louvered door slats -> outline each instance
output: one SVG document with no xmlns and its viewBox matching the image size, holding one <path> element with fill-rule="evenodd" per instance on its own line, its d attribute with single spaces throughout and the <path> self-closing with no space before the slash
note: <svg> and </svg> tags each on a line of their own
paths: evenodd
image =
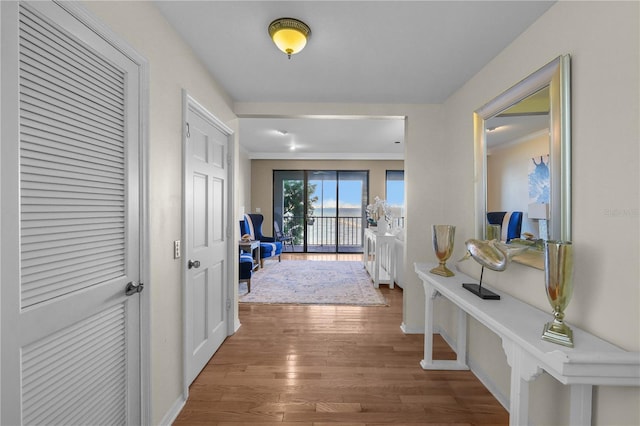
<svg viewBox="0 0 640 426">
<path fill-rule="evenodd" d="M 21 299 L 24 308 L 124 275 L 126 265 L 124 250 L 126 221 L 125 198 L 125 87 L 123 71 L 23 6 L 20 17 L 20 105 L 21 207 L 21 254 L 24 259 L 21 270 Z M 94 247 L 90 250 L 78 251 L 77 246 Z"/>
<path fill-rule="evenodd" d="M 125 193 L 121 182 L 117 182 L 113 183 L 101 181 L 79 181 L 76 179 L 72 179 L 49 176 L 42 174 L 33 174 L 29 173 L 24 175 L 23 181 L 27 186 L 30 182 L 35 185 L 39 182 L 45 181 L 52 185 L 57 185 L 69 188 L 77 188 L 78 192 L 89 190 L 90 193 L 97 191 L 109 191 L 121 194 Z"/>
<path fill-rule="evenodd" d="M 89 109 L 97 116 L 111 119 L 112 120 L 117 120 L 117 115 L 121 108 L 117 105 L 110 105 L 97 98 L 92 98 L 78 94 L 68 88 L 63 87 L 51 81 L 44 80 L 39 71 L 34 69 L 25 67 L 22 71 L 20 78 L 21 84 L 28 86 L 41 81 L 47 81 L 47 86 L 36 87 L 30 90 L 41 93 L 43 97 L 47 97 L 53 99 L 58 99 L 61 104 L 71 108 L 74 107 Z"/>
<path fill-rule="evenodd" d="M 44 97 L 36 98 L 24 92 L 20 104 L 20 108 L 25 111 L 43 115 L 45 114 L 60 121 L 71 120 L 75 121 L 76 125 L 87 131 L 91 131 L 97 134 L 107 134 L 117 140 L 122 138 L 124 134 L 124 128 L 120 126 L 111 125 L 111 123 L 105 122 L 101 116 L 93 114 L 85 114 L 78 112 L 69 111 L 69 107 L 65 108 L 65 105 L 55 105 L 50 103 L 49 99 Z"/>
<path fill-rule="evenodd" d="M 60 262 L 77 261 L 78 258 L 106 254 L 115 251 L 121 250 L 125 241 L 116 241 L 116 244 L 112 240 L 101 243 L 68 246 L 66 247 L 57 247 L 49 251 L 41 250 L 32 258 L 27 257 L 23 257 L 22 262 L 25 268 L 33 269 L 37 272 L 37 268 L 43 265 L 53 264 Z"/>
<path fill-rule="evenodd" d="M 42 228 L 44 233 L 52 233 L 50 224 L 56 224 L 56 233 L 63 227 L 69 227 L 68 229 L 78 230 L 77 226 L 89 226 L 85 229 L 99 228 L 103 223 L 108 225 L 120 222 L 124 223 L 124 218 L 115 216 L 89 217 L 73 217 L 73 215 L 68 216 L 63 218 L 48 218 L 41 220 L 28 219 L 23 216 L 24 225 L 23 229 L 30 230 L 34 234 L 38 233 L 38 228 Z M 22 235 L 27 235 L 26 233 Z"/>
<path fill-rule="evenodd" d="M 81 151 L 93 156 L 97 156 L 104 155 L 113 158 L 124 158 L 123 148 L 121 142 L 112 144 L 107 140 L 97 141 L 84 139 L 78 139 L 76 134 L 69 132 L 64 133 L 62 131 L 55 133 L 48 129 L 44 131 L 38 128 L 30 127 L 26 124 L 22 128 L 23 134 L 26 140 L 33 144 L 39 144 L 47 146 L 55 146 L 66 151 L 77 152 Z"/>
<path fill-rule="evenodd" d="M 59 94 L 63 95 L 62 101 L 66 102 L 70 99 L 75 99 L 79 104 L 94 105 L 104 111 L 113 111 L 109 114 L 116 116 L 116 111 L 123 109 L 122 98 L 104 89 L 105 86 L 86 79 L 82 81 L 74 80 L 75 75 L 68 72 L 61 61 L 54 62 L 46 60 L 49 58 L 38 57 L 36 52 L 32 52 L 36 47 L 22 43 L 21 62 L 21 75 L 25 80 L 34 81 L 43 81 L 48 83 L 46 87 Z M 74 66 L 81 66 L 81 64 L 74 64 Z"/>
<path fill-rule="evenodd" d="M 42 63 L 49 61 L 57 63 L 68 74 L 79 80 L 85 80 L 95 87 L 91 90 L 98 90 L 104 93 L 106 99 L 123 99 L 124 97 L 119 91 L 121 71 L 102 58 L 96 56 L 94 52 L 87 52 L 84 46 L 76 43 L 65 43 L 68 39 L 63 35 L 59 36 L 55 31 L 47 33 L 47 29 L 39 24 L 23 20 L 20 33 L 20 53 Z"/>
<path fill-rule="evenodd" d="M 52 183 L 48 183 L 25 179 L 23 186 L 25 192 L 28 196 L 35 197 L 60 198 L 77 198 L 103 200 L 117 200 L 121 199 L 124 193 L 124 188 L 100 188 L 96 187 L 63 185 Z"/>
<path fill-rule="evenodd" d="M 113 395 L 118 389 L 122 389 L 123 383 L 121 375 L 110 379 L 108 372 L 113 372 L 113 367 L 117 365 L 117 360 L 110 365 L 101 365 L 106 373 L 99 375 L 91 375 L 94 381 L 84 381 L 79 382 L 71 380 L 61 381 L 52 380 L 52 384 L 56 386 L 74 386 L 74 388 L 62 394 L 48 405 L 43 407 L 32 416 L 35 424 L 70 425 L 85 425 L 87 418 L 98 418 L 96 414 L 106 401 L 102 400 L 98 401 L 82 397 L 86 395 L 93 395 L 103 392 L 108 395 Z M 112 350 L 102 354 L 108 356 L 123 356 L 124 349 L 118 351 Z M 84 368 L 78 368 L 76 373 L 91 373 L 91 367 L 85 365 Z M 118 405 L 122 405 L 122 397 L 118 397 Z M 93 422 L 89 424 L 113 424 L 107 423 Z M 44 386 L 50 385 L 47 383 L 40 383 Z M 104 343 L 112 343 L 111 340 Z M 67 368 L 74 368 L 72 365 Z"/>
<path fill-rule="evenodd" d="M 24 127 L 42 128 L 45 127 L 50 132 L 64 135 L 70 133 L 72 138 L 79 138 L 90 139 L 100 143 L 121 143 L 117 136 L 104 132 L 95 131 L 96 129 L 85 128 L 78 122 L 55 120 L 51 117 L 40 115 L 29 110 L 21 109 L 21 116 L 24 121 Z"/>
<path fill-rule="evenodd" d="M 90 350 L 69 354 L 62 348 L 58 349 L 57 352 L 52 352 L 49 357 L 45 355 L 33 361 L 41 364 L 46 363 L 56 365 L 59 369 L 42 369 L 39 371 L 34 371 L 27 377 L 25 377 L 24 386 L 31 391 L 24 393 L 24 396 L 30 398 L 39 398 L 45 395 L 50 384 L 55 383 L 66 387 L 73 384 L 73 377 L 62 374 L 61 372 L 72 369 L 77 365 L 75 372 L 81 374 L 91 374 L 91 365 L 81 362 L 84 357 L 100 358 L 102 355 L 107 359 L 117 362 L 117 359 L 113 360 L 113 354 L 123 351 L 123 347 L 119 342 L 121 335 L 119 331 L 115 330 L 109 330 L 109 334 L 99 334 L 102 330 L 94 330 L 95 334 L 101 337 L 91 338 L 85 342 L 91 343 Z"/>
<path fill-rule="evenodd" d="M 32 51 L 38 49 L 31 45 L 26 45 L 22 44 L 21 60 L 22 60 L 20 69 L 22 77 L 26 80 L 37 81 L 46 81 L 49 87 L 52 91 L 64 95 L 63 101 L 68 101 L 68 99 L 76 99 L 78 103 L 93 104 L 97 105 L 99 109 L 105 111 L 122 109 L 122 100 L 116 95 L 104 90 L 104 86 L 90 81 L 77 81 L 73 79 L 74 75 L 68 73 L 62 62 L 51 62 L 42 57 L 37 56 L 37 52 Z"/>
<path fill-rule="evenodd" d="M 117 160 L 113 158 L 106 157 L 102 159 L 91 156 L 85 156 L 83 161 L 82 157 L 77 155 L 70 156 L 68 151 L 57 151 L 43 144 L 39 146 L 31 143 L 27 136 L 21 150 L 21 155 L 25 160 L 28 165 L 33 161 L 44 161 L 48 163 L 47 169 L 60 170 L 65 171 L 68 166 L 72 171 L 76 170 L 91 174 L 94 170 L 100 172 L 111 173 L 114 178 L 121 178 L 124 172 L 121 158 L 119 162 L 109 160 Z M 35 150 L 34 145 L 38 147 Z"/>
<path fill-rule="evenodd" d="M 93 126 L 99 128 L 104 132 L 111 133 L 117 136 L 122 135 L 123 131 L 122 123 L 117 122 L 117 117 L 110 117 L 107 115 L 86 107 L 84 111 L 72 111 L 80 108 L 79 103 L 70 101 L 51 103 L 57 100 L 52 96 L 47 96 L 43 88 L 38 94 L 33 88 L 24 92 L 21 98 L 21 108 L 26 109 L 30 109 L 36 111 L 46 111 L 57 116 L 70 118 L 84 124 L 86 126 Z M 29 75 L 24 69 L 22 76 L 26 79 Z"/>
<path fill-rule="evenodd" d="M 47 368 L 47 362 L 60 367 L 64 370 L 76 364 L 81 364 L 81 358 L 88 355 L 95 356 L 100 346 L 90 345 L 86 351 L 67 353 L 66 348 L 73 344 L 79 332 L 87 335 L 87 342 L 95 343 L 104 340 L 116 339 L 120 331 L 112 327 L 111 323 L 119 317 L 119 312 L 111 312 L 102 318 L 103 324 L 89 322 L 79 327 L 72 333 L 66 333 L 59 336 L 56 346 L 38 344 L 23 356 L 25 364 L 37 366 L 24 376 L 23 383 L 28 390 L 23 395 L 37 398 L 47 391 L 43 383 L 56 380 L 63 382 L 68 379 L 60 375 L 59 370 Z M 47 351 L 37 350 L 38 347 Z M 116 347 L 121 346 L 116 343 Z"/>
<path fill-rule="evenodd" d="M 89 49 L 57 28 L 42 20 L 37 20 L 36 16 L 27 11 L 22 16 L 20 22 L 20 38 L 21 52 L 25 52 L 25 47 L 31 47 L 36 49 L 40 46 L 45 47 L 46 53 L 50 53 L 50 56 L 42 55 L 36 56 L 44 59 L 55 58 L 55 61 L 60 63 L 66 74 L 70 74 L 79 80 L 86 80 L 103 88 L 111 86 L 110 92 L 114 98 L 125 98 L 118 90 L 121 71 L 114 66 L 111 62 L 97 55 L 95 51 Z"/>
<path fill-rule="evenodd" d="M 86 105 L 80 105 L 76 100 L 75 102 L 70 99 L 63 102 L 59 101 L 60 94 L 46 88 L 41 88 L 37 91 L 33 88 L 25 89 L 21 101 L 36 106 L 40 105 L 54 111 L 58 111 L 62 115 L 83 117 L 85 119 L 92 119 L 96 120 L 98 124 L 118 132 L 122 132 L 122 123 L 118 122 L 118 117 L 109 110 L 104 109 L 100 110 L 93 108 L 89 110 Z"/>
<path fill-rule="evenodd" d="M 124 97 L 118 94 L 118 74 L 120 70 L 109 61 L 96 54 L 94 50 L 88 50 L 86 46 L 69 36 L 64 32 L 44 21 L 36 21 L 28 16 L 30 12 L 26 12 L 20 22 L 20 33 L 21 51 L 25 50 L 24 45 L 33 47 L 44 46 L 51 55 L 63 64 L 69 64 L 67 71 L 78 78 L 83 79 L 106 86 L 111 86 L 115 97 Z"/>
<path fill-rule="evenodd" d="M 125 395 L 117 392 L 123 386 L 125 349 L 122 344 L 125 331 L 124 309 L 121 304 L 107 311 L 94 316 L 80 323 L 24 348 L 23 353 L 23 399 L 26 405 L 24 410 L 26 414 L 23 420 L 25 424 L 101 424 L 98 420 L 101 416 L 95 416 L 105 404 L 110 405 L 114 398 L 119 398 L 118 405 L 122 406 Z M 112 387 L 107 393 L 103 392 L 103 386 Z M 111 419 L 114 410 L 110 410 L 109 415 Z M 108 395 L 108 400 L 104 400 L 104 395 Z"/>
<path fill-rule="evenodd" d="M 94 169 L 89 171 L 85 168 L 72 166 L 68 164 L 65 170 L 43 159 L 24 158 L 21 169 L 22 175 L 24 179 L 28 176 L 39 176 L 66 177 L 73 179 L 98 182 L 102 180 L 106 182 L 117 183 L 122 183 L 122 175 L 119 173 L 111 173 L 108 171 Z"/>
<path fill-rule="evenodd" d="M 114 321 L 118 321 L 122 313 L 120 307 L 114 307 L 72 326 L 61 330 L 55 333 L 55 344 L 53 344 L 52 335 L 39 341 L 34 342 L 26 347 L 22 359 L 28 365 L 32 365 L 32 369 L 23 377 L 24 383 L 29 384 L 29 374 L 33 374 L 35 378 L 42 375 L 42 370 L 49 370 L 43 361 L 48 360 L 52 361 L 52 356 L 60 351 L 64 351 L 66 347 L 73 345 L 78 335 L 85 335 L 89 338 L 102 335 L 106 329 L 113 329 L 113 325 Z"/>
<path fill-rule="evenodd" d="M 80 264 L 75 267 L 70 267 L 62 272 L 58 269 L 54 268 L 46 274 L 40 273 L 25 274 L 23 281 L 23 295 L 27 300 L 33 291 L 37 297 L 39 291 L 45 295 L 48 293 L 50 298 L 52 294 L 65 294 L 69 288 L 76 284 L 81 285 L 84 277 L 86 282 L 90 282 L 94 284 L 105 281 L 104 276 L 108 277 L 118 273 L 124 262 L 124 258 L 116 255 L 89 263 L 84 263 Z M 43 274 L 47 278 L 42 278 Z"/>
<path fill-rule="evenodd" d="M 22 212 L 22 219 L 26 221 L 51 220 L 66 220 L 73 221 L 74 224 L 84 220 L 90 220 L 94 218 L 99 221 L 102 218 L 110 218 L 121 217 L 116 209 L 114 212 L 103 210 L 97 211 L 82 211 L 48 212 L 44 213 L 40 212 Z"/>
<path fill-rule="evenodd" d="M 114 279 L 121 275 L 121 270 L 124 264 L 122 260 L 103 264 L 96 267 L 83 269 L 82 271 L 51 277 L 44 282 L 34 283 L 32 285 L 26 284 L 23 289 L 22 294 L 22 299 L 25 306 L 29 306 L 62 296 L 71 292 L 76 291 Z"/>
<path fill-rule="evenodd" d="M 61 240 L 54 238 L 48 238 L 41 241 L 37 238 L 23 237 L 21 256 L 31 257 L 32 253 L 56 247 L 77 246 L 85 243 L 89 244 L 95 241 L 97 245 L 100 241 L 113 240 L 125 240 L 120 231 L 116 232 L 108 229 L 106 230 L 92 231 L 81 233 L 76 233 L 73 238 Z"/>
<path fill-rule="evenodd" d="M 26 285 L 43 277 L 50 278 L 55 278 L 56 274 L 67 273 L 71 273 L 82 270 L 95 265 L 98 266 L 117 262 L 121 262 L 125 259 L 118 255 L 108 255 L 108 253 L 103 252 L 97 254 L 89 255 L 83 254 L 81 258 L 83 263 L 78 263 L 78 258 L 61 261 L 43 263 L 30 267 L 30 273 L 23 276 Z"/>
</svg>

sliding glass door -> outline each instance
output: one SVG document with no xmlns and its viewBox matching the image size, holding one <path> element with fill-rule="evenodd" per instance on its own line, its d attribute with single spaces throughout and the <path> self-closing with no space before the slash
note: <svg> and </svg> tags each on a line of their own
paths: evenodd
<svg viewBox="0 0 640 426">
<path fill-rule="evenodd" d="M 306 171 L 274 171 L 274 218 L 285 232 L 291 232 L 296 248 L 306 252 L 361 252 L 363 231 L 366 221 L 365 208 L 368 197 L 368 171 L 345 171 L 310 170 Z"/>
</svg>

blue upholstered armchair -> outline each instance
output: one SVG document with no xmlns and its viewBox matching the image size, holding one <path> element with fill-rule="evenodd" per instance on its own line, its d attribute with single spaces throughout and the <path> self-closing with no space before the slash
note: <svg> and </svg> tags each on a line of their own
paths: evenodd
<svg viewBox="0 0 640 426">
<path fill-rule="evenodd" d="M 251 290 L 251 280 L 253 269 L 253 259 L 252 254 L 240 250 L 239 263 L 239 282 L 246 282 L 249 293 Z"/>
<path fill-rule="evenodd" d="M 244 220 L 240 221 L 240 225 L 241 235 L 250 235 L 252 240 L 260 240 L 260 261 L 261 267 L 264 267 L 264 259 L 277 256 L 279 262 L 282 249 L 282 243 L 277 241 L 272 237 L 267 237 L 262 234 L 262 226 L 264 218 L 262 214 L 244 214 Z"/>
<path fill-rule="evenodd" d="M 501 240 L 508 242 L 515 238 L 520 238 L 523 214 L 524 213 L 519 211 L 507 212 L 504 211 L 500 212 L 487 212 L 487 220 L 489 224 L 496 224 L 501 226 L 502 234 Z"/>
</svg>

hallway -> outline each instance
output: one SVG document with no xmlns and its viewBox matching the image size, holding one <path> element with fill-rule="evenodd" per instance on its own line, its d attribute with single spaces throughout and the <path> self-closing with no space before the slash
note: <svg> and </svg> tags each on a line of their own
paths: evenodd
<svg viewBox="0 0 640 426">
<path fill-rule="evenodd" d="M 404 335 L 400 329 L 402 318 L 402 290 L 380 286 L 389 303 L 388 307 L 315 306 L 240 304 L 240 318 L 242 326 L 235 335 L 228 338 L 190 388 L 190 397 L 174 425 L 325 425 L 413 425 L 454 424 L 495 425 L 508 424 L 508 413 L 470 371 L 423 371 L 419 365 L 422 355 L 423 335 Z M 435 357 L 455 358 L 454 354 L 442 339 L 436 336 L 434 343 L 436 350 Z"/>
</svg>

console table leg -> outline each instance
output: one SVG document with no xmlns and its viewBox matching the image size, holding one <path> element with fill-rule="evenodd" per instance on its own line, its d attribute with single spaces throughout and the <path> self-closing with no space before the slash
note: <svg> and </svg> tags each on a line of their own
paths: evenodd
<svg viewBox="0 0 640 426">
<path fill-rule="evenodd" d="M 592 407 L 592 385 L 571 385 L 570 394 L 570 413 L 569 426 L 587 426 L 591 425 Z"/>
<path fill-rule="evenodd" d="M 457 363 L 461 366 L 467 367 L 466 361 L 467 345 L 467 315 L 465 311 L 458 307 L 457 330 L 456 345 Z"/>
<path fill-rule="evenodd" d="M 467 329 L 466 312 L 459 310 L 458 315 L 458 333 L 456 345 L 457 357 L 456 361 L 448 360 L 433 360 L 433 306 L 435 297 L 439 294 L 434 288 L 425 283 L 424 285 L 425 293 L 425 325 L 424 348 L 424 358 L 420 363 L 421 367 L 426 370 L 468 370 L 469 368 L 466 364 L 466 343 Z"/>
<path fill-rule="evenodd" d="M 424 370 L 433 364 L 433 301 L 435 296 L 433 293 L 433 288 L 425 283 L 424 287 L 425 295 L 425 324 L 424 347 L 424 357 L 420 364 Z"/>
<path fill-rule="evenodd" d="M 529 382 L 520 377 L 518 373 L 513 371 L 513 367 L 512 365 L 510 400 L 509 426 L 523 426 L 529 424 Z"/>
</svg>

